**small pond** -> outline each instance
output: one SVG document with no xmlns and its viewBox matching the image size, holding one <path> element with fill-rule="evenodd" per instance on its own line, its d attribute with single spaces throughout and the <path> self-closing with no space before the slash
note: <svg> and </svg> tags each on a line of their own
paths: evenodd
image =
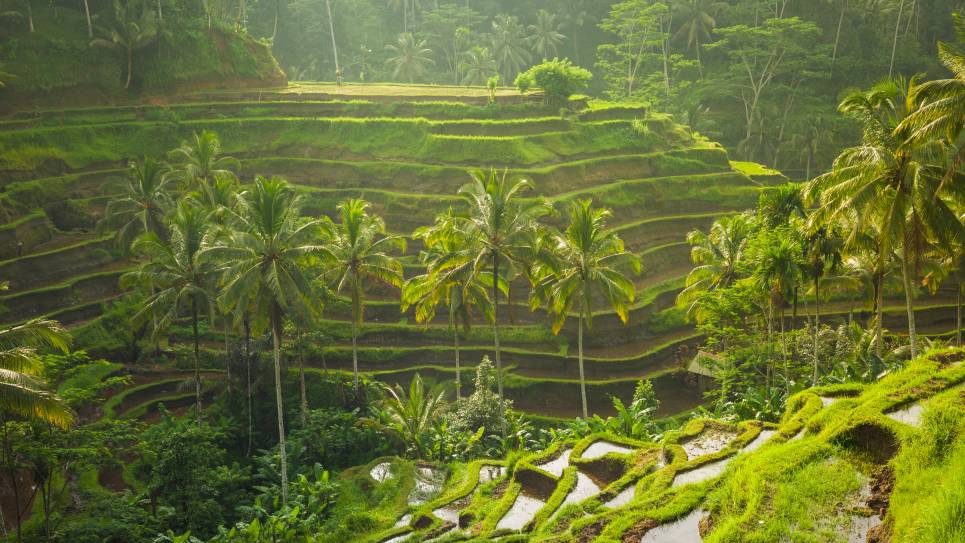
<svg viewBox="0 0 965 543">
<path fill-rule="evenodd" d="M 698 509 L 693 511 L 686 516 L 673 522 L 656 527 L 648 531 L 641 540 L 641 543 L 698 543 L 703 542 L 699 532 L 699 525 L 700 521 L 707 513 L 702 510 Z"/>
<path fill-rule="evenodd" d="M 697 483 L 719 476 L 724 470 L 733 457 L 729 457 L 722 460 L 710 463 L 694 469 L 679 473 L 675 477 L 672 483 L 672 488 L 676 488 L 688 484 Z"/>
<path fill-rule="evenodd" d="M 632 484 L 627 487 L 610 500 L 604 504 L 604 507 L 611 508 L 618 508 L 630 502 L 634 498 L 636 490 L 636 484 Z"/>
<path fill-rule="evenodd" d="M 543 501 L 520 493 L 516 500 L 510 509 L 497 525 L 496 529 L 506 529 L 518 531 L 522 529 L 546 503 Z"/>
<path fill-rule="evenodd" d="M 885 414 L 890 418 L 898 422 L 912 426 L 917 427 L 921 424 L 921 417 L 924 410 L 923 406 L 919 403 L 914 403 L 904 408 Z"/>
<path fill-rule="evenodd" d="M 681 443 L 689 459 L 693 459 L 702 456 L 719 452 L 725 448 L 736 436 L 734 433 L 714 428 L 708 428 L 697 436 Z"/>
<path fill-rule="evenodd" d="M 561 476 L 563 471 L 569 464 L 569 460 L 571 453 L 571 449 L 567 449 L 555 459 L 546 463 L 535 466 L 538 468 L 557 477 Z"/>
<path fill-rule="evenodd" d="M 601 440 L 593 443 L 585 449 L 582 455 L 582 458 L 588 460 L 596 459 L 612 453 L 625 455 L 634 452 L 631 448 L 606 441 Z"/>
</svg>

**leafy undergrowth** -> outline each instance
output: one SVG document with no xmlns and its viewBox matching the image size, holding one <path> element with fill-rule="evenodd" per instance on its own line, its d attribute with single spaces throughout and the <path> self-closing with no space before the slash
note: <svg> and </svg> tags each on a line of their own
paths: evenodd
<svg viewBox="0 0 965 543">
<path fill-rule="evenodd" d="M 412 541 L 491 541 L 616 542 L 639 541 L 652 529 L 657 534 L 673 522 L 682 541 L 731 542 L 812 541 L 816 542 L 874 541 L 954 542 L 965 540 L 965 349 L 933 350 L 872 385 L 845 384 L 811 389 L 793 396 L 779 424 L 694 419 L 652 444 L 596 433 L 576 441 L 562 441 L 539 453 L 432 468 L 449 476 L 435 498 L 423 503 L 411 502 L 416 464 L 385 458 L 342 475 L 347 493 L 332 514 L 333 535 L 353 528 L 356 539 L 374 543 Z M 524 500 L 536 505 L 524 516 L 522 530 L 506 529 L 500 522 Z M 581 500 L 566 499 L 579 488 L 578 473 L 598 486 Z M 381 484 L 369 475 L 373 466 L 389 461 L 392 477 Z M 492 481 L 479 479 L 499 467 L 504 471 Z M 631 492 L 634 496 L 622 503 L 610 501 Z"/>
</svg>

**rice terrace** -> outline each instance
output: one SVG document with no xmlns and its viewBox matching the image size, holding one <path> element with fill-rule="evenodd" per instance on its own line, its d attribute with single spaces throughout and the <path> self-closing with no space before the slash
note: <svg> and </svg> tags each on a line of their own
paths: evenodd
<svg viewBox="0 0 965 543">
<path fill-rule="evenodd" d="M 77 543 L 757 542 L 965 542 L 965 350 L 961 345 L 965 260 L 965 4 L 958 1 L 810 2 L 731 0 L 446 1 L 392 0 L 0 0 L 0 542 Z"/>
</svg>

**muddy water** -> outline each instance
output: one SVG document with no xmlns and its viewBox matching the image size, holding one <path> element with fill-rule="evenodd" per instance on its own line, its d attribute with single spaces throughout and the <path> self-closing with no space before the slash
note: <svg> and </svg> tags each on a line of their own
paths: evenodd
<svg viewBox="0 0 965 543">
<path fill-rule="evenodd" d="M 418 467 L 416 470 L 414 486 L 408 498 L 409 505 L 421 505 L 436 495 L 440 492 L 445 481 L 445 473 L 426 467 Z"/>
<path fill-rule="evenodd" d="M 409 523 L 411 519 L 411 514 L 405 514 L 395 523 L 393 527 L 395 528 L 399 528 L 403 526 L 407 526 Z"/>
<path fill-rule="evenodd" d="M 709 454 L 713 454 L 721 451 L 737 436 L 733 433 L 711 428 L 705 430 L 697 436 L 681 444 L 686 452 L 688 458 L 692 459 Z"/>
<path fill-rule="evenodd" d="M 917 427 L 921 424 L 921 417 L 924 409 L 920 403 L 915 403 L 904 408 L 885 414 L 890 418 L 898 422 L 912 426 Z"/>
<path fill-rule="evenodd" d="M 759 448 L 778 432 L 774 430 L 763 429 L 748 445 L 747 444 L 741 452 L 751 452 Z"/>
<path fill-rule="evenodd" d="M 459 511 L 457 509 L 450 507 L 446 506 L 434 510 L 433 515 L 444 521 L 451 523 L 458 524 L 459 515 Z"/>
<path fill-rule="evenodd" d="M 634 498 L 636 490 L 636 484 L 632 484 L 624 489 L 613 498 L 604 504 L 604 507 L 611 508 L 617 508 L 627 504 Z"/>
<path fill-rule="evenodd" d="M 566 497 L 560 507 L 566 505 L 579 503 L 599 493 L 601 489 L 586 475 L 582 472 L 578 471 L 576 485 Z"/>
<path fill-rule="evenodd" d="M 881 518 L 877 515 L 866 517 L 856 515 L 851 518 L 851 523 L 848 532 L 848 543 L 866 543 L 868 532 L 874 527 L 881 523 Z"/>
<path fill-rule="evenodd" d="M 383 462 L 373 467 L 370 472 L 370 476 L 376 481 L 381 483 L 394 477 L 394 475 L 391 471 L 391 464 L 387 462 Z"/>
<path fill-rule="evenodd" d="M 641 543 L 699 543 L 703 541 L 699 531 L 699 522 L 707 513 L 702 510 L 698 509 L 693 511 L 685 517 L 671 523 L 659 526 L 648 531 L 641 540 Z"/>
<path fill-rule="evenodd" d="M 571 454 L 571 449 L 567 449 L 557 458 L 549 462 L 535 466 L 538 468 L 557 477 L 561 476 L 563 471 L 569 464 L 569 458 Z"/>
<path fill-rule="evenodd" d="M 510 509 L 497 525 L 496 529 L 506 529 L 518 531 L 522 529 L 546 503 L 543 501 L 520 493 L 513 505 Z"/>
<path fill-rule="evenodd" d="M 733 457 L 730 457 L 690 470 L 683 472 L 677 474 L 672 483 L 672 488 L 677 488 L 686 484 L 697 483 L 719 476 L 724 470 Z"/>
<path fill-rule="evenodd" d="M 402 534 L 404 535 L 397 536 L 384 541 L 381 543 L 401 543 L 410 539 L 411 534 Z"/>
<path fill-rule="evenodd" d="M 611 453 L 626 455 L 632 453 L 633 449 L 606 441 L 596 441 L 584 450 L 581 458 L 589 460 L 596 459 Z"/>
</svg>

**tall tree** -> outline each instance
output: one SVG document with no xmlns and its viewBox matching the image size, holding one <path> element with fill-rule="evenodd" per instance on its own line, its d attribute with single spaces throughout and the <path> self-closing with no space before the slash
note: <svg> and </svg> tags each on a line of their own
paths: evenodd
<svg viewBox="0 0 965 543">
<path fill-rule="evenodd" d="M 625 97 L 632 97 L 640 79 L 651 74 L 642 73 L 641 68 L 649 62 L 655 51 L 666 39 L 661 22 L 669 11 L 665 3 L 650 3 L 646 0 L 624 0 L 613 5 L 608 16 L 600 24 L 600 28 L 617 36 L 618 42 L 613 44 L 603 44 L 598 47 L 599 57 L 598 64 L 603 72 L 603 77 L 608 81 L 611 88 L 623 88 Z"/>
<path fill-rule="evenodd" d="M 275 390 L 280 456 L 280 476 L 283 502 L 287 502 L 288 490 L 287 462 L 281 375 L 281 343 L 285 313 L 292 313 L 309 316 L 318 311 L 318 300 L 314 299 L 311 283 L 304 270 L 304 259 L 323 251 L 318 242 L 320 222 L 300 216 L 302 200 L 283 179 L 258 177 L 252 189 L 239 198 L 239 211 L 233 214 L 235 231 L 229 240 L 203 251 L 202 255 L 223 266 L 225 282 L 221 292 L 221 302 L 239 315 L 251 313 L 268 323 L 273 341 Z"/>
<path fill-rule="evenodd" d="M 535 24 L 529 25 L 528 29 L 530 34 L 527 39 L 534 52 L 545 61 L 549 58 L 558 56 L 558 48 L 566 38 L 559 30 L 560 25 L 556 21 L 556 15 L 549 12 L 544 9 L 540 9 L 537 13 L 537 20 Z"/>
<path fill-rule="evenodd" d="M 136 322 L 155 315 L 160 316 L 152 332 L 157 336 L 175 322 L 186 305 L 190 315 L 192 326 L 194 365 L 194 384 L 196 395 L 197 421 L 201 424 L 202 414 L 202 399 L 200 367 L 199 330 L 199 312 L 208 310 L 214 269 L 212 264 L 199 258 L 209 230 L 208 213 L 202 208 L 189 201 L 182 201 L 173 213 L 169 223 L 170 235 L 167 240 L 150 233 L 137 239 L 132 247 L 132 251 L 142 262 L 137 270 L 125 274 L 122 278 L 122 284 L 151 284 L 154 290 L 134 318 Z"/>
<path fill-rule="evenodd" d="M 98 224 L 98 230 L 115 229 L 117 242 L 127 251 L 133 239 L 142 234 L 153 234 L 162 238 L 166 236 L 166 229 L 163 218 L 167 210 L 171 205 L 171 199 L 168 191 L 170 186 L 169 179 L 165 176 L 162 164 L 148 156 L 141 162 L 130 161 L 127 172 L 127 178 L 119 196 L 110 200 L 105 209 L 104 216 Z"/>
<path fill-rule="evenodd" d="M 810 190 L 820 204 L 816 221 L 851 220 L 851 237 L 858 235 L 872 225 L 879 238 L 879 251 L 888 255 L 900 247 L 910 344 L 913 357 L 918 353 L 914 310 L 915 278 L 923 256 L 932 243 L 951 246 L 965 241 L 965 227 L 942 196 L 944 169 L 940 159 L 943 150 L 939 142 L 919 142 L 911 137 L 911 128 L 901 122 L 918 107 L 915 78 L 908 80 L 898 78 L 878 85 L 869 91 L 852 94 L 842 102 L 839 109 L 861 121 L 864 129 L 861 144 L 845 151 L 835 160 L 833 170 L 813 180 Z M 944 185 L 945 191 L 962 192 L 961 184 Z"/>
<path fill-rule="evenodd" d="M 673 40 L 680 40 L 685 42 L 688 50 L 692 49 L 695 51 L 698 68 L 701 77 L 703 77 L 703 64 L 701 58 L 701 46 L 711 40 L 713 30 L 716 28 L 716 20 L 712 14 L 708 0 L 678 0 L 674 6 L 674 18 L 681 24 L 673 36 Z"/>
<path fill-rule="evenodd" d="M 428 444 L 423 439 L 431 428 L 438 417 L 446 408 L 444 387 L 438 385 L 427 388 L 418 372 L 410 383 L 408 393 L 398 384 L 393 387 L 385 386 L 386 397 L 383 403 L 385 415 L 391 428 L 397 432 L 415 458 L 422 458 L 426 456 Z"/>
<path fill-rule="evenodd" d="M 480 47 L 476 47 L 464 53 L 460 68 L 463 74 L 462 85 L 483 85 L 494 75 L 498 73 L 496 62 L 488 48 Z"/>
<path fill-rule="evenodd" d="M 533 238 L 532 234 L 540 217 L 552 211 L 548 203 L 541 200 L 524 201 L 521 197 L 523 192 L 532 188 L 532 184 L 526 179 L 511 180 L 506 172 L 499 174 L 493 169 L 487 175 L 483 170 L 470 171 L 471 181 L 459 189 L 459 194 L 466 204 L 466 217 L 460 221 L 459 227 L 465 236 L 478 240 L 482 247 L 474 254 L 470 279 L 474 281 L 481 277 L 488 269 L 493 305 L 493 328 L 498 394 L 503 399 L 502 371 L 499 338 L 499 293 L 501 282 L 501 266 L 510 260 L 519 260 L 518 255 L 528 247 Z"/>
<path fill-rule="evenodd" d="M 385 49 L 393 55 L 385 63 L 393 68 L 392 79 L 402 79 L 410 83 L 424 79 L 427 73 L 427 67 L 436 63 L 430 56 L 433 51 L 426 47 L 426 40 L 418 40 L 410 33 L 403 33 L 398 36 L 395 44 L 388 44 Z"/>
<path fill-rule="evenodd" d="M 360 199 L 349 199 L 336 206 L 340 221 L 337 225 L 327 218 L 323 222 L 327 240 L 322 255 L 329 265 L 324 277 L 333 285 L 336 293 L 348 293 L 351 306 L 352 353 L 355 394 L 360 395 L 357 348 L 357 334 L 364 317 L 364 298 L 366 288 L 377 282 L 401 288 L 404 282 L 402 264 L 389 252 L 393 250 L 405 251 L 405 240 L 397 236 L 386 235 L 385 223 L 382 218 L 369 212 L 369 203 Z"/>
<path fill-rule="evenodd" d="M 331 0 L 325 0 L 331 38 L 335 68 L 335 74 L 337 82 L 341 77 L 341 71 L 339 63 L 338 51 L 335 34 L 334 23 L 331 7 Z"/>
<path fill-rule="evenodd" d="M 123 49 L 126 53 L 127 65 L 126 80 L 123 89 L 129 89 L 133 74 L 135 52 L 146 47 L 154 42 L 157 37 L 157 25 L 153 11 L 142 9 L 139 14 L 133 13 L 140 4 L 123 3 L 119 0 L 113 0 L 114 18 L 111 28 L 101 29 L 102 37 L 91 41 L 92 46 Z"/>
<path fill-rule="evenodd" d="M 182 189 L 204 192 L 210 190 L 214 179 L 219 176 L 234 177 L 233 169 L 237 169 L 240 165 L 237 159 L 227 156 L 222 156 L 220 139 L 217 134 L 203 129 L 200 133 L 194 132 L 190 139 L 183 141 L 181 145 L 170 152 L 169 157 L 172 161 L 172 178 L 180 183 Z M 204 196 L 210 200 L 212 196 Z"/>
<path fill-rule="evenodd" d="M 749 238 L 754 228 L 752 216 L 743 214 L 719 219 L 713 223 L 708 233 L 697 230 L 690 232 L 686 239 L 691 246 L 691 261 L 695 266 L 688 275 L 684 289 L 677 295 L 677 304 L 687 307 L 688 316 L 695 317 L 700 309 L 699 299 L 702 293 L 711 292 L 730 285 L 739 278 L 739 269 L 744 259 Z"/>
<path fill-rule="evenodd" d="M 599 293 L 625 324 L 628 319 L 628 306 L 635 298 L 635 285 L 625 274 L 628 268 L 639 274 L 640 262 L 637 256 L 625 251 L 623 242 L 613 231 L 606 228 L 606 220 L 612 214 L 606 209 L 593 209 L 590 199 L 574 202 L 570 214 L 570 223 L 564 233 L 553 235 L 548 252 L 542 252 L 541 264 L 545 269 L 545 275 L 536 285 L 532 294 L 533 309 L 545 304 L 554 317 L 553 332 L 558 333 L 572 310 L 576 311 L 578 322 L 578 358 L 583 418 L 588 419 L 588 413 L 583 358 L 583 329 L 592 330 L 593 298 Z"/>
<path fill-rule="evenodd" d="M 525 29 L 515 16 L 501 14 L 494 17 L 492 24 L 492 52 L 503 81 L 510 82 L 514 81 L 515 77 L 531 60 L 530 52 L 526 47 Z"/>
<path fill-rule="evenodd" d="M 481 311 L 487 318 L 492 319 L 492 306 L 484 284 L 472 275 L 472 255 L 480 248 L 479 239 L 466 238 L 466 233 L 458 229 L 451 211 L 438 217 L 433 225 L 418 229 L 412 236 L 423 240 L 425 249 L 420 255 L 420 259 L 426 267 L 426 273 L 414 277 L 407 281 L 403 289 L 402 300 L 402 310 L 407 311 L 409 307 L 414 307 L 417 322 L 430 323 L 435 316 L 438 306 L 443 303 L 448 311 L 448 323 L 453 334 L 456 376 L 456 397 L 461 399 L 460 331 L 468 333 L 472 324 L 472 314 L 474 309 Z"/>
</svg>

